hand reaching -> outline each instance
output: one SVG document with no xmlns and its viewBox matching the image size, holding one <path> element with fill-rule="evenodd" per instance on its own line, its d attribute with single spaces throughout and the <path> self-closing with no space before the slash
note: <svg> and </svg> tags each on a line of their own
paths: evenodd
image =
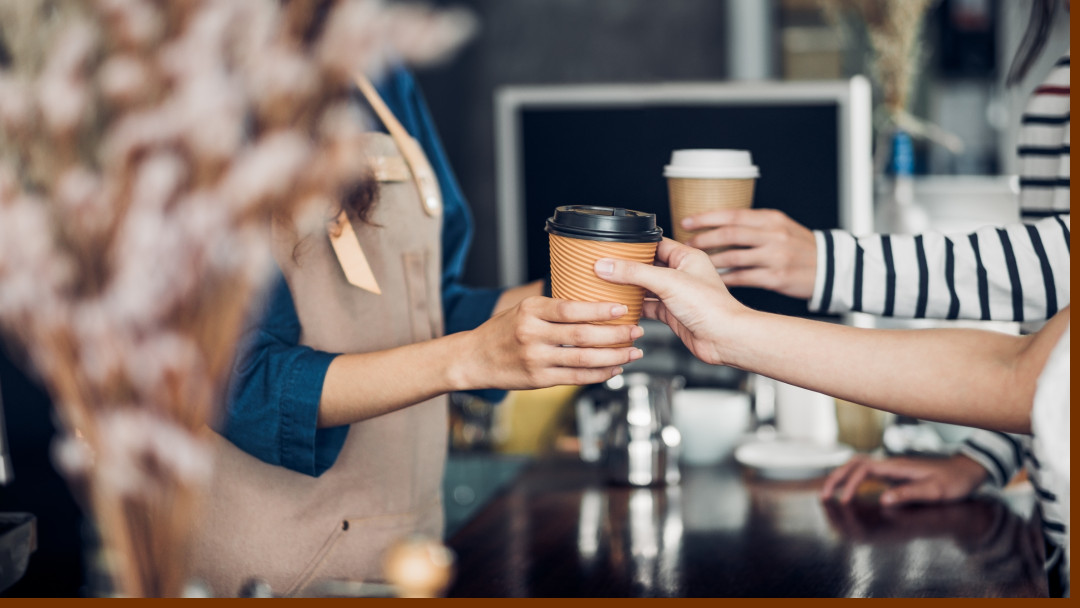
<svg viewBox="0 0 1080 608">
<path fill-rule="evenodd" d="M 813 232 L 799 224 L 780 211 L 768 209 L 724 209 L 705 213 L 683 220 L 683 228 L 691 230 L 708 230 L 695 235 L 688 244 L 708 252 L 721 248 L 731 248 L 710 254 L 710 261 L 717 268 L 732 269 L 722 277 L 728 287 L 738 286 L 759 287 L 797 298 L 810 299 L 813 294 L 817 265 L 816 242 Z"/>
<path fill-rule="evenodd" d="M 656 266 L 607 258 L 599 260 L 595 266 L 596 276 L 614 283 L 642 286 L 658 298 L 645 300 L 644 316 L 665 322 L 698 358 L 708 363 L 723 364 L 723 329 L 746 309 L 731 296 L 704 252 L 665 238 L 658 246 Z"/>
</svg>

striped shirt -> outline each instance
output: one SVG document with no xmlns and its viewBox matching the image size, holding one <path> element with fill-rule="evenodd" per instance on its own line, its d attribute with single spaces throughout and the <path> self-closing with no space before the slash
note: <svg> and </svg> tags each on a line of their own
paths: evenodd
<svg viewBox="0 0 1080 608">
<path fill-rule="evenodd" d="M 1045 321 L 1070 303 L 1070 95 L 1069 56 L 1067 52 L 1056 64 L 1046 80 L 1033 93 L 1022 117 L 1018 142 L 1021 223 L 1000 227 L 986 227 L 969 234 L 924 233 L 917 235 L 875 234 L 858 238 L 844 231 L 815 231 L 818 255 L 816 283 L 809 310 L 824 313 L 863 312 L 893 317 L 1009 321 Z M 993 485 L 1003 486 L 1025 467 L 1040 504 L 1044 533 L 1057 548 L 1067 542 L 1067 509 L 1063 517 L 1058 492 L 1048 486 L 1033 438 L 977 429 L 965 442 L 959 451 L 984 466 Z M 1060 552 L 1048 557 L 1047 568 L 1059 568 Z"/>
<path fill-rule="evenodd" d="M 1048 556 L 1048 566 L 1058 569 L 1061 589 L 1067 597 L 1069 586 L 1069 549 L 1071 470 L 1070 420 L 1071 416 L 1070 389 L 1071 380 L 1070 359 L 1070 327 L 1067 327 L 1049 357 L 1039 377 L 1031 415 L 1033 437 L 1030 457 L 1043 465 L 1032 473 L 1032 483 L 1039 493 L 1043 528 L 1050 542 L 1060 550 Z"/>
<path fill-rule="evenodd" d="M 815 287 L 808 309 L 822 313 L 862 312 L 893 317 L 1009 321 L 1019 322 L 1045 320 L 1069 303 L 1070 284 L 1069 149 L 1069 54 L 1059 60 L 1044 83 L 1035 90 L 1023 114 L 1018 143 L 1020 162 L 1020 205 L 1022 222 L 1002 227 L 986 227 L 969 234 L 924 233 L 917 235 L 877 234 L 859 237 L 841 230 L 815 231 L 818 255 Z"/>
</svg>

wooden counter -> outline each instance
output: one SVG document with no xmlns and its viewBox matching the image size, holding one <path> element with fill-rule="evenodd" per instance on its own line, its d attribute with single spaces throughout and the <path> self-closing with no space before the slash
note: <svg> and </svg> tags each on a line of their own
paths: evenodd
<svg viewBox="0 0 1080 608">
<path fill-rule="evenodd" d="M 756 479 L 733 464 L 684 471 L 683 483 L 669 488 L 643 489 L 606 486 L 596 468 L 572 459 L 536 462 L 449 542 L 458 557 L 457 577 L 449 595 L 461 597 L 582 596 L 630 597 L 707 596 L 886 596 L 893 597 L 952 596 L 1046 596 L 1042 546 L 1036 527 L 993 496 L 953 504 L 884 510 L 868 500 L 849 507 L 822 503 L 816 494 L 821 482 L 775 482 Z"/>
</svg>

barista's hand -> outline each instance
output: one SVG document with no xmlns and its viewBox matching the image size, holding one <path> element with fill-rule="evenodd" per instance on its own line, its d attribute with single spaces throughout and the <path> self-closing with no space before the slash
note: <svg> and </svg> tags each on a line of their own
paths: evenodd
<svg viewBox="0 0 1080 608">
<path fill-rule="evenodd" d="M 642 351 L 633 347 L 610 348 L 604 345 L 630 342 L 642 335 L 643 331 L 638 325 L 593 325 L 589 323 L 615 319 L 628 312 L 625 306 L 612 303 L 575 302 L 532 296 L 497 314 L 469 334 L 467 350 L 461 358 L 464 388 L 532 389 L 560 385 L 581 385 L 602 382 L 621 372 L 621 366 L 641 357 Z"/>
<path fill-rule="evenodd" d="M 957 455 L 947 459 L 907 458 L 872 459 L 864 456 L 857 457 L 835 470 L 826 478 L 821 495 L 823 500 L 837 499 L 842 503 L 848 503 L 853 499 L 861 483 L 868 479 L 877 478 L 900 483 L 883 492 L 878 501 L 884 506 L 908 503 L 927 503 L 955 501 L 968 497 L 986 480 L 988 473 L 981 465 L 966 456 Z"/>
<path fill-rule="evenodd" d="M 732 297 L 704 252 L 665 238 L 658 246 L 655 266 L 622 260 L 604 258 L 597 261 L 594 270 L 599 277 L 613 283 L 637 285 L 654 294 L 658 300 L 646 299 L 643 313 L 647 318 L 657 319 L 669 325 L 697 358 L 712 364 L 725 364 L 725 358 L 723 354 L 724 330 L 736 322 L 736 318 L 748 310 Z"/>
<path fill-rule="evenodd" d="M 709 212 L 685 219 L 682 227 L 689 230 L 709 230 L 696 235 L 688 242 L 691 246 L 708 251 L 724 247 L 736 247 L 710 255 L 711 262 L 717 268 L 732 269 L 722 277 L 727 287 L 744 286 L 764 288 L 792 297 L 807 299 L 812 298 L 816 272 L 816 241 L 812 232 L 779 211 L 768 209 L 727 209 Z"/>
</svg>

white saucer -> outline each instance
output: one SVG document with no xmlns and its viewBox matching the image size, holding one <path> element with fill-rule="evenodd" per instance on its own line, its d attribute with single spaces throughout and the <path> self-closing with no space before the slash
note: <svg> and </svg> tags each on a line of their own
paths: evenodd
<svg viewBox="0 0 1080 608">
<path fill-rule="evenodd" d="M 779 440 L 758 441 L 739 446 L 733 455 L 736 461 L 755 470 L 763 478 L 779 480 L 800 480 L 816 478 L 827 474 L 830 470 L 847 462 L 855 453 L 851 447 L 842 444 L 824 445 L 803 441 L 777 439 Z"/>
</svg>

